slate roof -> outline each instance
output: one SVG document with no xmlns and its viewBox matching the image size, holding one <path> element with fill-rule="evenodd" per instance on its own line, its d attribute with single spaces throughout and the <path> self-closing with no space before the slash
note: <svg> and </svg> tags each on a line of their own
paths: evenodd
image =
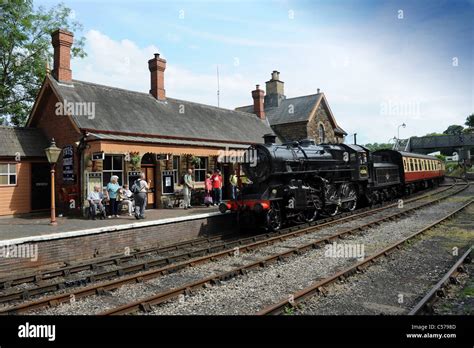
<svg viewBox="0 0 474 348">
<path fill-rule="evenodd" d="M 173 137 L 183 137 L 197 139 L 212 139 L 227 143 L 231 142 L 262 143 L 262 136 L 273 131 L 267 123 L 262 121 L 252 114 L 170 98 L 160 101 L 148 94 L 75 80 L 70 84 L 62 84 L 50 77 L 49 79 L 53 87 L 63 100 L 70 102 L 95 102 L 95 116 L 91 118 L 86 116 L 73 115 L 73 119 L 79 128 L 99 131 Z"/>
<path fill-rule="evenodd" d="M 151 143 L 171 145 L 187 145 L 203 147 L 223 147 L 228 146 L 234 148 L 247 149 L 249 145 L 241 144 L 226 143 L 216 142 L 210 142 L 190 140 L 178 139 L 151 137 L 139 136 L 127 135 L 104 133 L 89 133 L 88 139 L 99 139 L 104 140 L 123 141 L 138 142 Z"/>
<path fill-rule="evenodd" d="M 310 114 L 317 102 L 322 98 L 322 94 L 314 94 L 316 95 L 311 95 L 292 98 L 282 100 L 279 107 L 275 107 L 265 108 L 265 114 L 271 125 L 284 124 L 286 123 L 301 122 L 307 121 Z M 253 105 L 251 105 L 235 109 L 240 111 L 252 113 L 253 111 Z M 288 108 L 292 105 L 294 113 L 290 113 Z"/>
<path fill-rule="evenodd" d="M 23 157 L 45 157 L 44 149 L 49 146 L 49 141 L 40 129 L 34 128 L 8 127 L 0 126 L 0 156 L 10 157 L 19 154 Z"/>
<path fill-rule="evenodd" d="M 323 93 L 283 99 L 279 107 L 265 107 L 265 114 L 271 126 L 282 124 L 308 121 L 310 115 L 316 104 L 320 102 L 323 97 Z M 249 113 L 253 113 L 253 105 L 247 105 L 249 106 L 238 107 L 236 110 Z M 346 132 L 336 124 L 335 131 L 341 133 L 346 134 Z M 292 107 L 293 113 L 289 112 L 291 105 Z"/>
</svg>

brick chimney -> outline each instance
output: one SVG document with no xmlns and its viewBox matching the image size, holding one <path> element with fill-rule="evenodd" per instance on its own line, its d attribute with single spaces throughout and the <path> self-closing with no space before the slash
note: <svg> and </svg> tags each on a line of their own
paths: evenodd
<svg viewBox="0 0 474 348">
<path fill-rule="evenodd" d="M 261 120 L 265 120 L 264 101 L 264 96 L 265 94 L 263 90 L 260 90 L 259 85 L 256 85 L 256 90 L 252 91 L 252 97 L 254 101 L 254 104 L 253 111 Z"/>
<path fill-rule="evenodd" d="M 280 72 L 274 70 L 271 75 L 271 79 L 266 82 L 266 88 L 265 105 L 268 107 L 278 107 L 281 103 L 282 100 L 286 99 L 286 96 L 284 94 L 284 82 L 279 79 Z"/>
<path fill-rule="evenodd" d="M 155 53 L 153 58 L 148 61 L 151 79 L 151 87 L 150 92 L 156 99 L 161 100 L 165 100 L 166 96 L 164 86 L 164 72 L 166 68 L 166 59 L 160 58 L 160 54 Z"/>
<path fill-rule="evenodd" d="M 54 61 L 52 74 L 55 79 L 61 82 L 72 82 L 72 72 L 70 68 L 71 54 L 71 49 L 73 42 L 73 34 L 67 31 L 62 29 L 58 29 L 51 34 L 52 39 L 52 43 L 54 50 Z"/>
</svg>

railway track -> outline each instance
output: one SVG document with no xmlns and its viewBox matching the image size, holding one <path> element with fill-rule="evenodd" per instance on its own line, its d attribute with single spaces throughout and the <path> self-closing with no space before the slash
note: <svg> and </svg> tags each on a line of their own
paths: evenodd
<svg viewBox="0 0 474 348">
<path fill-rule="evenodd" d="M 65 263 L 64 267 L 47 268 L 33 272 L 19 272 L 7 278 L 0 279 L 0 289 L 4 290 L 21 284 L 38 283 L 61 277 L 69 277 L 75 274 L 86 271 L 95 271 L 107 266 L 115 266 L 133 262 L 154 255 L 159 255 L 162 260 L 159 264 L 170 264 L 177 260 L 181 260 L 189 254 L 186 249 L 192 249 L 201 245 L 209 246 L 213 243 L 222 243 L 224 248 L 227 247 L 225 241 L 231 241 L 234 236 L 230 235 L 228 236 L 202 237 L 161 247 L 155 247 L 142 250 L 125 252 L 102 258 L 96 258 L 82 262 L 71 264 Z M 344 218 L 366 212 L 374 209 L 374 207 L 359 209 L 355 212 L 339 214 L 338 216 L 325 218 L 314 223 L 318 224 L 323 224 L 334 221 L 343 221 Z M 417 200 L 452 189 L 457 182 L 436 192 L 432 192 L 419 196 L 415 195 L 411 200 Z M 286 228 L 274 233 L 267 233 L 247 238 L 266 238 L 287 232 L 290 229 Z M 375 209 L 394 206 L 393 202 L 381 205 L 375 207 Z M 172 254 L 178 251 L 182 252 L 182 255 L 166 257 L 166 253 Z M 95 279 L 105 279 L 107 275 L 102 274 Z M 9 300 L 3 299 L 0 294 L 0 304 Z M 303 224 L 292 228 L 303 228 L 307 225 Z M 81 283 L 88 283 L 87 278 Z M 28 294 L 23 294 L 28 298 Z M 241 234 L 238 238 L 242 239 Z M 67 287 L 65 283 L 63 288 Z"/>
<path fill-rule="evenodd" d="M 445 274 L 440 281 L 436 283 L 416 305 L 412 308 L 408 314 L 410 315 L 433 314 L 433 305 L 439 297 L 445 297 L 445 289 L 448 285 L 452 283 L 456 283 L 456 276 L 460 273 L 465 271 L 463 265 L 463 264 L 472 262 L 471 256 L 473 247 L 471 246 Z"/>
<path fill-rule="evenodd" d="M 385 257 L 403 246 L 404 244 L 437 226 L 443 222 L 451 218 L 471 205 L 474 200 L 470 200 L 454 211 L 446 215 L 428 226 L 423 228 L 400 241 L 393 244 L 374 254 L 360 262 L 354 264 L 332 275 L 317 282 L 306 288 L 292 294 L 288 296 L 288 298 L 266 307 L 260 310 L 256 315 L 276 315 L 284 313 L 287 309 L 296 307 L 310 297 L 316 295 L 325 293 L 324 288 L 338 280 L 342 280 L 355 274 L 360 273 L 366 268 L 371 266 L 380 258 Z M 430 292 L 414 307 L 410 314 L 418 314 L 433 298 L 442 285 L 446 283 L 462 262 L 463 263 L 471 252 L 471 247 L 456 264 Z"/>
<path fill-rule="evenodd" d="M 256 268 L 266 267 L 269 263 L 280 261 L 286 258 L 301 254 L 312 249 L 317 248 L 338 238 L 342 238 L 348 234 L 352 234 L 378 224 L 382 221 L 386 221 L 383 217 L 380 221 L 374 221 L 364 226 L 356 227 L 328 237 L 318 239 L 298 247 L 293 248 L 284 252 L 273 255 L 234 269 L 230 271 L 218 274 L 189 283 L 177 288 L 161 292 L 155 295 L 105 311 L 99 314 L 106 315 L 113 315 L 132 314 L 138 312 L 150 312 L 154 306 L 162 304 L 172 299 L 178 298 L 181 295 L 187 295 L 192 294 L 195 290 L 206 287 L 210 284 L 218 284 L 222 281 L 225 281 L 240 275 L 245 275 L 249 271 Z M 393 217 L 389 217 L 387 221 L 391 221 Z"/>
<path fill-rule="evenodd" d="M 100 283 L 73 291 L 5 309 L 2 313 L 23 313 L 35 309 L 52 306 L 70 301 L 71 295 L 76 299 L 93 295 L 100 294 L 116 289 L 124 284 L 141 282 L 177 271 L 181 269 L 232 255 L 237 251 L 229 248 L 221 251 L 212 253 L 190 260 L 160 267 L 155 270 L 151 270 L 103 283 Z M 301 235 L 313 233 L 326 227 L 341 223 L 341 221 L 371 216 L 397 205 L 393 204 L 387 206 L 354 214 L 330 221 L 324 222 L 305 228 L 291 228 L 279 234 L 256 241 L 255 237 L 236 240 L 232 244 L 226 243 L 227 248 L 237 247 L 239 252 L 246 252 L 281 241 Z M 279 256 L 283 258 L 298 252 L 302 252 L 307 248 L 311 248 L 318 244 L 325 243 L 331 240 L 343 237 L 345 235 L 361 231 L 384 221 L 388 221 L 405 216 L 410 212 L 435 203 L 466 188 L 463 184 L 462 188 L 457 188 L 453 185 L 438 192 L 407 200 L 405 204 L 427 198 L 449 190 L 454 191 L 446 195 L 393 214 L 387 214 L 375 220 L 327 237 L 321 238 L 314 243 L 310 243 L 305 248 L 301 248 Z M 182 289 L 184 293 L 189 293 L 190 289 L 209 283 L 217 283 L 221 280 L 246 272 L 245 267 L 230 274 L 225 274 L 202 281 L 197 284 L 190 284 Z M 135 272 L 146 270 L 145 266 L 132 265 L 125 269 L 121 268 L 123 276 L 126 271 Z M 9 294 L 9 300 L 18 299 L 21 293 Z M 175 291 L 161 298 L 165 300 L 170 297 L 179 294 Z M 94 275 L 90 282 L 96 282 L 101 279 L 100 276 Z M 199 252 L 210 252 L 209 247 Z M 191 257 L 198 254 L 197 250 L 193 255 L 187 255 Z M 56 291 L 51 286 L 49 291 Z M 272 262 L 270 259 L 262 262 Z M 219 248 L 223 248 L 222 244 Z"/>
<path fill-rule="evenodd" d="M 88 262 L 72 265 L 57 269 L 46 270 L 28 274 L 20 274 L 5 280 L 0 280 L 0 287 L 7 291 L 0 293 L 0 303 L 8 303 L 14 301 L 26 300 L 49 293 L 77 287 L 144 271 L 177 263 L 194 258 L 238 247 L 247 244 L 270 239 L 277 236 L 296 235 L 298 230 L 304 233 L 310 228 L 322 229 L 351 219 L 369 216 L 397 205 L 393 203 L 374 208 L 363 208 L 355 212 L 342 214 L 336 217 L 332 217 L 318 221 L 309 225 L 299 225 L 276 232 L 237 238 L 227 237 L 200 238 L 163 247 L 133 252 L 129 254 L 121 254 L 106 258 L 92 260 Z M 405 204 L 411 203 L 443 193 L 456 188 L 456 178 L 454 184 L 439 190 L 411 198 L 405 201 Z M 20 284 L 27 284 L 31 283 L 31 287 L 12 291 L 6 290 Z M 73 276 L 88 271 L 93 274 Z M 107 270 L 100 270 L 108 266 L 113 269 Z"/>
</svg>

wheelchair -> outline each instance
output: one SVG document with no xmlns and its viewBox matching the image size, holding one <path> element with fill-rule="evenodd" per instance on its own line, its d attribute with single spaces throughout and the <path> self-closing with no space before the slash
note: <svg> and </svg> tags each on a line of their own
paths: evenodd
<svg viewBox="0 0 474 348">
<path fill-rule="evenodd" d="M 97 218 L 102 219 L 100 220 L 106 219 L 107 215 L 106 214 L 106 203 L 105 199 L 101 202 L 103 207 L 102 211 L 99 206 L 100 205 L 96 205 L 95 209 L 95 213 L 94 217 L 91 213 L 91 210 L 90 203 L 86 210 L 87 214 L 87 219 L 92 219 Z"/>
</svg>

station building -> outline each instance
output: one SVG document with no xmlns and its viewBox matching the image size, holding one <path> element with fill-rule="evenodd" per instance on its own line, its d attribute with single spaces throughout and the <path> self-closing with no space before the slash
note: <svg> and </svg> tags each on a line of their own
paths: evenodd
<svg viewBox="0 0 474 348">
<path fill-rule="evenodd" d="M 258 88 L 251 93 L 254 100 L 254 105 L 231 110 L 173 98 L 166 95 L 165 84 L 166 61 L 157 54 L 148 61 L 150 76 L 150 93 L 142 93 L 73 79 L 70 63 L 73 34 L 63 30 L 57 30 L 51 35 L 54 49 L 54 63 L 52 72 L 46 76 L 24 129 L 8 130 L 20 138 L 35 134 L 32 148 L 26 152 L 17 165 L 13 158 L 18 149 L 10 146 L 0 159 L 0 169 L 7 165 L 8 172 L 16 171 L 16 181 L 0 182 L 0 196 L 4 202 L 0 209 L 0 215 L 8 215 L 44 209 L 48 209 L 50 202 L 46 193 L 50 188 L 43 181 L 50 174 L 43 150 L 52 138 L 63 151 L 56 165 L 56 192 L 59 211 L 70 212 L 75 209 L 78 213 L 85 205 L 87 194 L 96 183 L 104 187 L 113 175 L 119 176 L 119 184 L 132 183 L 142 171 L 151 182 L 151 189 L 148 195 L 148 208 L 161 208 L 180 186 L 180 178 L 189 167 L 193 169 L 197 188 L 203 187 L 206 172 L 218 168 L 223 172 L 225 186 L 229 186 L 228 178 L 233 169 L 232 164 L 218 163 L 217 159 L 222 150 L 244 150 L 251 144 L 262 143 L 264 134 L 275 133 L 283 141 L 300 139 L 310 137 L 320 141 L 336 143 L 341 142 L 345 133 L 337 124 L 322 93 L 309 96 L 287 99 L 283 94 L 283 82 L 279 80 L 279 73 L 275 71 L 267 85 L 267 96 Z M 44 202 L 38 206 L 34 204 L 34 190 L 26 188 L 39 186 Z M 16 208 L 19 200 L 20 192 L 25 196 L 21 208 Z M 224 186 L 224 198 L 230 189 Z"/>
<path fill-rule="evenodd" d="M 317 89 L 317 93 L 309 95 L 287 98 L 284 93 L 284 82 L 280 80 L 280 72 L 273 70 L 270 80 L 266 82 L 266 93 L 257 86 L 256 90 L 252 91 L 253 104 L 246 106 L 235 108 L 239 111 L 256 114 L 259 118 L 267 122 L 271 127 L 274 132 L 282 142 L 296 141 L 309 138 L 314 140 L 318 143 L 330 143 L 335 144 L 342 143 L 347 133 L 338 125 L 329 105 L 324 93 Z"/>
</svg>

